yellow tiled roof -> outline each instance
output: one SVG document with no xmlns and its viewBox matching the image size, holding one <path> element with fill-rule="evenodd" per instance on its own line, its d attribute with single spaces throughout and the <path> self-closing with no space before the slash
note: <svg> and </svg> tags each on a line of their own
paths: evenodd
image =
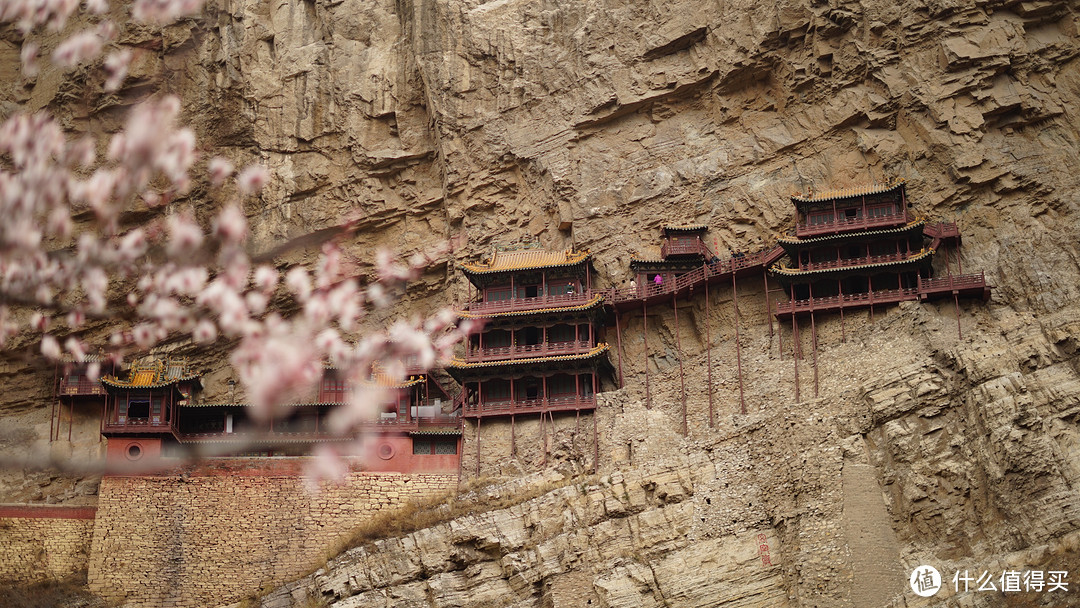
<svg viewBox="0 0 1080 608">
<path fill-rule="evenodd" d="M 902 186 L 905 182 L 901 177 L 883 184 L 858 186 L 815 193 L 813 192 L 805 194 L 800 193 L 792 195 L 791 200 L 798 202 L 814 202 L 877 194 L 887 192 Z"/>
<path fill-rule="evenodd" d="M 817 237 L 805 238 L 801 238 L 791 235 L 778 235 L 777 238 L 778 243 L 783 244 L 796 245 L 827 241 L 854 236 L 859 236 L 893 234 L 903 232 L 926 223 L 926 218 L 922 216 L 918 216 L 912 221 L 901 227 L 877 230 L 865 231 L 851 231 L 825 235 Z"/>
<path fill-rule="evenodd" d="M 190 373 L 187 368 L 187 363 L 185 359 L 169 359 L 163 360 L 152 357 L 147 357 L 133 363 L 126 381 L 120 379 L 114 376 L 103 376 L 100 381 L 106 385 L 123 388 L 155 388 L 169 385 L 179 381 L 197 378 L 198 374 Z"/>
<path fill-rule="evenodd" d="M 590 300 L 582 304 L 570 306 L 545 308 L 536 308 L 523 310 L 500 312 L 482 312 L 459 311 L 458 316 L 465 319 L 488 318 L 511 316 L 518 316 L 539 314 L 557 312 L 571 312 L 590 309 L 600 304 L 603 300 L 603 295 L 597 294 Z"/>
<path fill-rule="evenodd" d="M 561 267 L 578 265 L 586 261 L 591 254 L 587 251 L 576 252 L 572 250 L 567 250 L 555 252 L 536 249 L 499 251 L 484 263 L 463 263 L 458 266 L 467 274 L 488 274 L 516 270 Z"/>
<path fill-rule="evenodd" d="M 525 359 L 515 359 L 488 361 L 470 363 L 455 357 L 447 366 L 449 368 L 461 369 L 490 367 L 504 365 L 521 365 L 542 362 L 565 361 L 589 359 L 605 352 L 609 349 L 608 343 L 601 343 L 596 346 L 586 353 L 569 355 L 548 356 Z"/>
<path fill-rule="evenodd" d="M 934 254 L 935 249 L 923 249 L 918 252 L 905 259 L 882 262 L 809 270 L 803 270 L 777 264 L 769 268 L 773 273 L 785 276 L 793 276 L 841 271 L 853 270 L 887 266 L 908 263 L 920 260 Z"/>
</svg>

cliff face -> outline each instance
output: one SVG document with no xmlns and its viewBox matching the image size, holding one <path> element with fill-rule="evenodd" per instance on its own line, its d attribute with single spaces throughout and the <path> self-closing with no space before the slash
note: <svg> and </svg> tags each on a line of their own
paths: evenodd
<svg viewBox="0 0 1080 608">
<path fill-rule="evenodd" d="M 582 605 L 706 605 L 723 596 L 735 605 L 876 606 L 897 602 L 912 566 L 934 562 L 940 570 L 1075 569 L 1080 477 L 1080 313 L 1080 198 L 1080 70 L 1076 2 L 1001 2 L 685 2 L 384 0 L 221 0 L 204 17 L 158 30 L 127 30 L 120 41 L 140 50 L 132 79 L 119 96 L 74 95 L 49 75 L 1 87 L 4 114 L 17 104 L 54 109 L 74 130 L 111 130 L 119 109 L 159 87 L 179 93 L 202 141 L 241 160 L 261 159 L 275 174 L 269 191 L 248 206 L 257 248 L 357 217 L 362 233 L 347 247 L 362 268 L 378 245 L 408 252 L 436 237 L 466 236 L 459 257 L 482 253 L 493 244 L 538 238 L 546 248 L 587 247 L 594 252 L 601 283 L 626 280 L 630 256 L 652 254 L 663 223 L 707 223 L 721 251 L 756 249 L 793 223 L 788 194 L 904 177 L 917 211 L 962 225 L 964 270 L 984 270 L 995 289 L 988 305 L 960 303 L 963 338 L 957 338 L 952 305 L 904 305 L 868 315 L 818 319 L 820 397 L 811 400 L 809 338 L 803 333 L 802 403 L 795 404 L 789 329 L 782 361 L 758 280 L 738 288 L 749 415 L 738 415 L 731 291 L 716 289 L 708 316 L 700 295 L 679 305 L 691 436 L 681 438 L 679 358 L 671 309 L 650 312 L 648 360 L 638 317 L 624 327 L 626 388 L 606 393 L 599 417 L 601 481 L 557 491 L 519 507 L 461 520 L 343 557 L 334 568 L 270 597 L 322 595 L 348 606 L 416 605 Z M 440 266 L 410 291 L 403 307 L 424 310 L 465 296 L 465 280 Z M 25 386 L 8 402 L 28 404 L 40 430 L 49 405 Z M 714 388 L 705 386 L 705 323 L 712 326 Z M 0 43 L 4 66 L 18 58 L 18 41 L 9 33 Z M 644 408 L 644 365 L 651 373 L 653 410 Z M 719 421 L 711 430 L 704 412 L 712 392 Z M 773 566 L 762 561 L 756 535 L 765 533 Z M 973 605 L 998 605 L 1001 596 L 974 593 Z M 1032 595 L 1023 601 L 1061 605 L 1062 597 Z M 5 377 L 21 377 L 23 367 L 10 363 Z"/>
</svg>

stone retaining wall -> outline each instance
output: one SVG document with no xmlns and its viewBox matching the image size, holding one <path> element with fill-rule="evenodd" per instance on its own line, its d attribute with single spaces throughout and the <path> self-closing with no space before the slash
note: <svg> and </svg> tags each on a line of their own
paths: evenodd
<svg viewBox="0 0 1080 608">
<path fill-rule="evenodd" d="M 129 606 L 201 607 L 228 604 L 307 573 L 323 561 L 331 547 L 366 518 L 409 501 L 442 495 L 455 488 L 457 475 L 375 473 L 352 473 L 342 485 L 327 485 L 318 493 L 309 492 L 297 470 L 303 458 L 269 463 L 231 459 L 215 469 L 152 477 L 108 477 L 102 480 L 88 576 L 90 590 L 112 602 L 126 601 Z"/>
<path fill-rule="evenodd" d="M 65 579 L 86 571 L 95 511 L 95 507 L 70 507 L 23 505 L 0 505 L 0 582 L 11 583 L 28 583 L 48 579 Z"/>
</svg>

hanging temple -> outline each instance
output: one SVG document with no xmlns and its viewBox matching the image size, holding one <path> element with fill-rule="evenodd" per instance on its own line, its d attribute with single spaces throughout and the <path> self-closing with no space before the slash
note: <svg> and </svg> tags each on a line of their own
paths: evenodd
<svg viewBox="0 0 1080 608">
<path fill-rule="evenodd" d="M 369 380 L 390 395 L 355 433 L 374 439 L 374 457 L 364 463 L 365 470 L 409 472 L 462 472 L 463 427 L 475 424 L 475 474 L 480 474 L 482 422 L 509 419 L 512 440 L 516 418 L 537 416 L 554 424 L 555 414 L 576 416 L 595 411 L 603 379 L 607 386 L 623 386 L 622 315 L 641 310 L 644 314 L 645 353 L 648 357 L 647 308 L 672 305 L 709 286 L 730 284 L 735 302 L 735 333 L 739 331 L 737 280 L 762 278 L 772 338 L 772 319 L 790 324 L 797 344 L 802 323 L 809 321 L 814 355 L 814 389 L 817 393 L 816 315 L 838 313 L 844 333 L 844 311 L 879 308 L 896 302 L 953 299 L 960 333 L 959 297 L 990 298 L 984 274 L 963 274 L 959 254 L 961 238 L 957 223 L 933 222 L 910 208 L 902 180 L 885 185 L 790 197 L 798 217 L 794 229 L 768 249 L 721 256 L 707 245 L 707 225 L 663 226 L 659 259 L 631 259 L 632 281 L 620 287 L 595 287 L 590 253 L 586 251 L 547 251 L 534 246 L 498 249 L 487 261 L 458 265 L 470 285 L 468 302 L 458 311 L 462 319 L 483 319 L 483 329 L 467 338 L 460 354 L 441 370 L 422 370 L 405 362 L 405 379 L 391 378 L 375 368 Z M 346 402 L 352 387 L 329 366 L 311 403 L 297 404 L 288 417 L 264 423 L 252 417 L 250 404 L 200 400 L 201 378 L 183 358 L 149 356 L 135 362 L 123 375 L 102 358 L 106 373 L 95 382 L 86 375 L 90 359 L 58 365 L 50 440 L 61 441 L 66 410 L 68 441 L 76 408 L 101 411 L 101 433 L 108 441 L 105 458 L 116 463 L 199 452 L 235 456 L 286 456 L 307 454 L 315 444 L 353 440 L 330 432 L 327 421 L 332 411 Z M 741 409 L 745 413 L 741 351 L 736 340 Z M 593 467 L 599 459 L 596 418 L 592 416 Z M 944 255 L 945 276 L 933 276 L 933 259 Z M 801 401 L 797 356 L 793 357 L 796 402 Z M 682 431 L 686 432 L 686 390 L 682 385 Z M 712 387 L 711 339 L 706 339 L 709 381 Z M 646 407 L 653 405 L 645 366 Z M 709 390 L 709 422 L 714 422 L 713 390 Z M 680 379 L 683 364 L 676 316 Z"/>
</svg>

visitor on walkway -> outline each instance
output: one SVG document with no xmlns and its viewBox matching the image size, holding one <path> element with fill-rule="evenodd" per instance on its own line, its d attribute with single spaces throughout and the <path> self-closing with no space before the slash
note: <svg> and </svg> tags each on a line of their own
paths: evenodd
<svg viewBox="0 0 1080 608">
<path fill-rule="evenodd" d="M 656 274 L 654 280 L 654 284 L 658 287 L 662 285 L 663 281 L 662 277 L 660 274 Z"/>
</svg>

